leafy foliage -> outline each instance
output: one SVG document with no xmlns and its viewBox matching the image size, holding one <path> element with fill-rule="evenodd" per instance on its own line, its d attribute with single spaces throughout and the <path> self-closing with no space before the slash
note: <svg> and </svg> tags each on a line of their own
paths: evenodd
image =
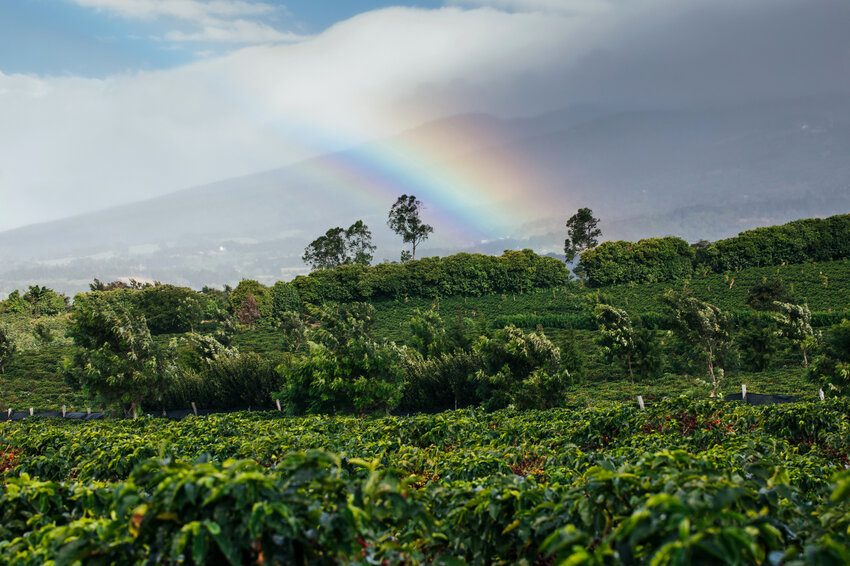
<svg viewBox="0 0 850 566">
<path fill-rule="evenodd" d="M 72 359 L 65 360 L 64 371 L 67 380 L 75 386 L 82 387 L 103 397 L 107 404 L 119 403 L 129 407 L 135 416 L 141 400 L 152 390 L 164 391 L 176 370 L 169 349 L 158 347 L 152 340 L 144 318 L 131 312 L 121 301 L 103 292 L 94 292 L 89 294 L 77 296 L 72 314 L 72 325 L 68 332 L 79 349 Z"/>
<path fill-rule="evenodd" d="M 17 349 L 14 335 L 10 326 L 4 323 L 0 323 L 0 374 L 5 373 L 5 367 L 9 359 L 13 356 Z"/>
<path fill-rule="evenodd" d="M 500 408 L 512 405 L 522 408 L 556 406 L 562 402 L 563 388 L 569 384 L 569 374 L 560 368 L 560 350 L 550 342 L 542 332 L 527 333 L 513 326 L 509 326 L 493 333 L 493 337 L 481 336 L 473 346 L 480 355 L 484 366 L 476 374 L 479 395 L 487 408 Z"/>
<path fill-rule="evenodd" d="M 847 559 L 850 480 L 847 470 L 850 404 L 845 400 L 767 407 L 674 399 L 639 409 L 632 404 L 526 412 L 466 410 L 438 414 L 372 418 L 285 417 L 277 413 L 244 413 L 199 418 L 75 423 L 37 420 L 0 424 L 3 462 L 7 463 L 0 489 L 4 520 L 0 526 L 0 554 L 8 564 L 74 563 L 306 563 L 629 564 L 726 563 L 842 564 Z"/>
<path fill-rule="evenodd" d="M 305 250 L 302 260 L 314 269 L 330 269 L 344 265 L 367 265 L 371 264 L 375 247 L 372 243 L 372 233 L 362 220 L 358 220 L 347 229 L 337 227 L 329 229 L 326 233 L 309 244 Z"/>
<path fill-rule="evenodd" d="M 577 213 L 568 219 L 566 224 L 568 235 L 564 245 L 564 250 L 567 263 L 572 262 L 582 251 L 596 247 L 598 244 L 598 238 L 601 237 L 602 233 L 598 226 L 599 219 L 593 217 L 592 210 L 588 208 L 579 208 Z"/>
<path fill-rule="evenodd" d="M 842 395 L 847 394 L 850 389 L 850 320 L 846 319 L 834 326 L 826 333 L 824 341 L 824 352 L 816 358 L 810 373 L 812 379 L 826 389 L 831 390 Z"/>
<path fill-rule="evenodd" d="M 679 295 L 672 290 L 663 296 L 673 313 L 676 331 L 682 340 L 698 348 L 702 353 L 706 361 L 710 378 L 711 396 L 715 397 L 724 376 L 724 371 L 722 367 L 716 367 L 724 349 L 728 347 L 730 341 L 731 323 L 730 317 L 716 307 L 693 297 Z"/>
<path fill-rule="evenodd" d="M 388 220 L 388 226 L 397 234 L 402 237 L 403 242 L 411 244 L 412 248 L 409 259 L 415 259 L 417 245 L 428 238 L 433 231 L 433 227 L 422 222 L 420 215 L 424 205 L 413 195 L 404 194 L 398 198 L 389 211 Z M 406 256 L 402 255 L 403 261 L 407 261 Z"/>
</svg>

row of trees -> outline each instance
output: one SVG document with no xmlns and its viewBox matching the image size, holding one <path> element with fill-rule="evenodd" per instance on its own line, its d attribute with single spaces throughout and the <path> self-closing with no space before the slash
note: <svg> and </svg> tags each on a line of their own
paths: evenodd
<svg viewBox="0 0 850 566">
<path fill-rule="evenodd" d="M 345 265 L 371 265 L 376 247 L 372 243 L 372 233 L 362 220 L 358 220 L 348 228 L 335 227 L 330 229 L 323 235 L 313 241 L 306 247 L 302 260 L 315 270 L 330 269 Z M 411 245 L 411 251 L 403 250 L 400 261 L 405 262 L 416 258 L 416 247 L 433 233 L 433 227 L 423 222 L 420 215 L 424 206 L 415 196 L 406 194 L 399 197 L 390 209 L 387 224 L 397 234 L 402 237 L 403 243 Z"/>
<path fill-rule="evenodd" d="M 444 322 L 436 312 L 415 312 L 409 323 L 410 342 L 403 346 L 376 338 L 374 308 L 365 302 L 311 307 L 306 317 L 297 311 L 286 314 L 278 325 L 283 351 L 278 363 L 253 353 L 240 353 L 230 342 L 231 334 L 223 330 L 214 335 L 193 333 L 164 342 L 153 339 L 143 316 L 135 312 L 122 295 L 111 292 L 95 292 L 78 296 L 71 314 L 72 324 L 69 334 L 79 348 L 73 357 L 65 361 L 63 371 L 67 382 L 101 397 L 110 406 L 122 406 L 126 414 L 137 414 L 143 403 L 156 409 L 171 405 L 184 406 L 195 400 L 209 407 L 268 406 L 276 396 L 289 412 L 385 412 L 401 406 L 414 410 L 483 404 L 489 408 L 548 406 L 564 400 L 563 388 L 570 383 L 569 367 L 563 363 L 560 351 L 540 332 L 528 332 L 512 327 L 492 331 L 461 317 L 453 324 Z"/>
<path fill-rule="evenodd" d="M 797 351 L 805 368 L 809 368 L 809 352 L 822 342 L 820 335 L 813 330 L 809 306 L 787 302 L 790 298 L 779 280 L 765 282 L 751 289 L 747 301 L 755 313 L 742 327 L 735 328 L 734 317 L 713 305 L 688 295 L 686 291 L 667 290 L 662 297 L 669 310 L 670 326 L 682 345 L 692 347 L 692 354 L 704 364 L 713 397 L 722 385 L 726 365 L 737 365 L 737 357 L 743 357 L 745 365 L 755 370 L 766 369 L 783 344 Z M 656 374 L 662 363 L 657 333 L 643 326 L 638 317 L 633 320 L 629 313 L 601 302 L 595 309 L 600 334 L 599 342 L 605 352 L 624 366 L 633 382 L 635 373 L 646 376 Z M 850 361 L 850 348 L 832 347 L 834 340 L 830 337 L 810 375 L 822 384 L 843 391 L 847 385 L 841 378 L 843 359 Z M 829 337 L 841 334 L 840 330 L 833 329 L 828 333 Z"/>
<path fill-rule="evenodd" d="M 492 409 L 510 406 L 545 408 L 568 402 L 567 388 L 582 377 L 585 365 L 578 341 L 568 334 L 564 350 L 555 346 L 541 330 L 527 331 L 511 326 L 492 329 L 480 318 L 443 319 L 436 310 L 414 311 L 406 324 L 407 336 L 402 344 L 379 339 L 375 332 L 375 310 L 370 304 L 357 302 L 307 307 L 307 312 L 283 311 L 276 319 L 280 352 L 269 356 L 240 352 L 231 343 L 233 328 L 226 318 L 215 322 L 215 334 L 191 332 L 178 339 L 167 341 L 153 339 L 144 319 L 122 293 L 96 292 L 79 296 L 73 305 L 71 335 L 79 349 L 63 368 L 69 382 L 98 394 L 108 403 L 123 405 L 128 413 L 136 413 L 142 404 L 157 409 L 197 401 L 207 407 L 268 406 L 276 397 L 290 413 L 417 411 L 479 405 Z M 674 342 L 666 342 L 665 333 L 641 324 L 640 317 L 606 303 L 604 295 L 596 295 L 595 313 L 599 330 L 595 337 L 605 358 L 620 363 L 631 381 L 658 375 L 667 365 L 689 359 L 714 396 L 718 394 L 726 372 L 740 356 L 755 364 L 766 361 L 780 342 L 796 351 L 812 379 L 824 388 L 844 395 L 850 388 L 850 322 L 844 321 L 821 336 L 813 331 L 808 307 L 778 300 L 788 298 L 774 282 L 752 289 L 748 299 L 756 314 L 745 326 L 736 328 L 733 318 L 713 305 L 672 289 L 664 294 Z"/>
<path fill-rule="evenodd" d="M 711 243 L 705 241 L 692 245 L 681 239 L 672 237 L 643 239 L 637 242 L 609 241 L 597 246 L 595 240 L 586 236 L 595 225 L 586 219 L 595 220 L 589 212 L 578 225 L 579 246 L 568 239 L 568 258 L 573 250 L 583 250 L 578 268 L 590 286 L 597 287 L 623 283 L 647 283 L 678 280 L 690 277 L 696 273 L 723 273 L 750 267 L 772 266 L 813 261 L 827 261 L 850 257 L 850 215 L 838 215 L 823 219 L 801 220 L 782 225 L 746 231 L 735 237 Z"/>
</svg>

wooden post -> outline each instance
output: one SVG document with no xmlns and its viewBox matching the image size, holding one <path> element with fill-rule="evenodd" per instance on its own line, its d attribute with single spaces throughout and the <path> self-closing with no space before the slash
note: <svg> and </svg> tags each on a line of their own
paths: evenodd
<svg viewBox="0 0 850 566">
<path fill-rule="evenodd" d="M 826 400 L 825 399 L 825 395 L 823 389 L 820 389 L 818 390 L 819 394 L 819 399 L 822 401 Z"/>
<path fill-rule="evenodd" d="M 645 410 L 645 406 L 644 401 L 642 395 L 638 395 L 637 398 L 638 403 L 641 410 Z"/>
<path fill-rule="evenodd" d="M 282 410 L 281 407 L 280 400 L 278 399 L 274 400 L 276 401 L 277 410 L 280 412 Z"/>
<path fill-rule="evenodd" d="M 88 417 L 90 417 L 91 413 L 91 408 L 89 407 L 88 406 L 86 410 L 87 416 Z"/>
<path fill-rule="evenodd" d="M 741 388 L 742 390 L 742 400 L 745 404 L 747 401 L 747 389 L 746 384 L 742 384 Z"/>
<path fill-rule="evenodd" d="M 12 412 L 12 408 L 8 408 L 8 418 L 11 419 Z"/>
<path fill-rule="evenodd" d="M 191 402 L 191 406 L 195 417 L 199 416 L 198 415 L 198 414 L 195 402 Z"/>
<path fill-rule="evenodd" d="M 34 411 L 33 407 L 30 407 L 29 410 L 29 415 L 32 416 L 34 415 Z"/>
<path fill-rule="evenodd" d="M 66 416 L 66 405 L 63 404 L 62 407 L 62 418 L 64 419 Z"/>
</svg>

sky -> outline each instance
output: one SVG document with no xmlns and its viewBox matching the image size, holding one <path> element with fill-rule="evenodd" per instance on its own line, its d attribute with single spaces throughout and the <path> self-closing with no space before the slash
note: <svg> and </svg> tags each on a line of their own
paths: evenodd
<svg viewBox="0 0 850 566">
<path fill-rule="evenodd" d="M 164 194 L 184 188 L 273 168 L 391 135 L 444 116 L 474 112 L 506 117 L 527 116 L 587 102 L 624 107 L 662 107 L 831 92 L 850 92 L 850 2 L 843 0 L 424 0 L 408 2 L 385 0 L 6 0 L 0 3 L 0 231 Z"/>
</svg>

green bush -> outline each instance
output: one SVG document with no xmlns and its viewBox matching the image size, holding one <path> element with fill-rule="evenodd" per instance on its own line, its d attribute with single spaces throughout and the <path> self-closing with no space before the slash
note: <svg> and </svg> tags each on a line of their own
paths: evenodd
<svg viewBox="0 0 850 566">
<path fill-rule="evenodd" d="M 462 253 L 442 258 L 425 258 L 400 264 L 385 263 L 371 267 L 355 265 L 316 271 L 307 276 L 296 277 L 292 284 L 297 290 L 302 300 L 308 303 L 363 301 L 420 297 L 430 299 L 455 295 L 480 296 L 492 293 L 520 293 L 531 289 L 563 286 L 569 281 L 569 274 L 563 262 L 554 258 L 537 255 L 530 250 L 506 251 L 502 256 Z"/>
<path fill-rule="evenodd" d="M 673 281 L 691 277 L 694 272 L 694 262 L 695 252 L 683 239 L 671 237 L 640 240 L 639 242 L 616 241 L 605 242 L 595 248 L 586 251 L 581 255 L 580 264 L 590 286 L 597 287 L 631 282 L 638 283 L 652 283 L 662 281 Z"/>
</svg>

